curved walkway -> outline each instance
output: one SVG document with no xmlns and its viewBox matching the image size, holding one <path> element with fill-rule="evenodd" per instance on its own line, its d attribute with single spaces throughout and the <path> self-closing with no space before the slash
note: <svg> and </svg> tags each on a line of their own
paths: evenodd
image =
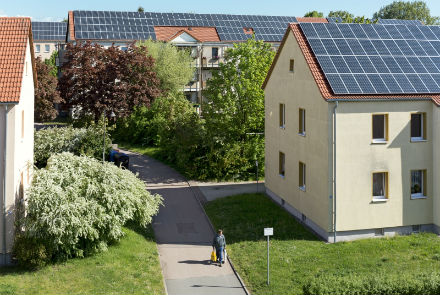
<svg viewBox="0 0 440 295">
<path fill-rule="evenodd" d="M 146 182 L 149 191 L 162 195 L 164 199 L 164 205 L 154 219 L 153 223 L 159 254 L 167 291 L 169 295 L 203 294 L 242 295 L 246 294 L 228 262 L 222 267 L 209 263 L 212 247 L 213 231 L 203 210 L 193 191 L 184 177 L 168 166 L 152 158 L 134 153 L 123 151 L 130 156 L 130 170 L 139 174 L 140 178 Z"/>
</svg>

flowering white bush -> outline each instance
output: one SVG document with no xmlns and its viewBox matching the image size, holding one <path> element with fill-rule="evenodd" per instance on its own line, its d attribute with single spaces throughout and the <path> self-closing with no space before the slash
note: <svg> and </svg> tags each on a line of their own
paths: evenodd
<svg viewBox="0 0 440 295">
<path fill-rule="evenodd" d="M 103 139 L 103 128 L 98 124 L 85 128 L 74 128 L 70 126 L 59 128 L 49 128 L 35 131 L 34 146 L 34 161 L 36 166 L 40 168 L 45 167 L 48 159 L 55 154 L 65 152 L 70 152 L 77 155 L 85 155 L 99 159 L 102 157 Z M 106 143 L 109 150 L 111 145 L 111 140 L 107 133 Z"/>
<path fill-rule="evenodd" d="M 150 194 L 146 189 L 146 185 L 130 171 L 121 169 L 110 163 L 103 164 L 97 160 L 84 156 L 76 156 L 70 153 L 63 153 L 52 156 L 49 160 L 46 168 L 35 171 L 32 185 L 29 190 L 28 199 L 27 214 L 22 221 L 25 231 L 21 234 L 31 241 L 37 240 L 44 244 L 52 259 L 75 257 L 82 257 L 106 249 L 108 244 L 119 240 L 123 235 L 122 226 L 131 220 L 143 226 L 151 222 L 153 216 L 157 213 L 162 201 L 162 196 Z"/>
</svg>

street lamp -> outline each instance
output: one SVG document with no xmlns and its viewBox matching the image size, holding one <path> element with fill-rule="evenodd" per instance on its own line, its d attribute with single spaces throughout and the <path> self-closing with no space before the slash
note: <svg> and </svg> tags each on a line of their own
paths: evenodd
<svg viewBox="0 0 440 295">
<path fill-rule="evenodd" d="M 103 165 L 105 162 L 105 154 L 106 138 L 106 121 L 105 110 L 104 113 L 104 122 L 103 139 L 103 155 L 102 153 Z M 112 111 L 110 115 L 110 118 L 115 118 L 116 116 L 114 112 Z"/>
</svg>

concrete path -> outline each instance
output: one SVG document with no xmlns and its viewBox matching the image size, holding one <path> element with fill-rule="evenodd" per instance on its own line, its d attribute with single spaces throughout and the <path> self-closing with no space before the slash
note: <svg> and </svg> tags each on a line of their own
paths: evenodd
<svg viewBox="0 0 440 295">
<path fill-rule="evenodd" d="M 159 214 L 154 218 L 153 225 L 157 241 L 161 264 L 168 294 L 173 295 L 219 294 L 224 295 L 242 295 L 246 294 L 230 265 L 226 262 L 223 267 L 209 263 L 213 233 L 207 218 L 203 211 L 197 198 L 197 192 L 189 186 L 184 177 L 171 168 L 151 158 L 133 153 L 123 151 L 130 156 L 130 170 L 139 173 L 139 177 L 145 181 L 149 190 L 153 193 L 157 193 L 163 196 L 165 206 L 160 208 Z"/>
<path fill-rule="evenodd" d="M 190 185 L 199 189 L 207 201 L 211 201 L 216 199 L 240 194 L 253 193 L 265 193 L 265 185 L 264 181 L 259 181 L 258 183 L 255 181 L 229 182 L 204 182 L 190 181 Z"/>
</svg>

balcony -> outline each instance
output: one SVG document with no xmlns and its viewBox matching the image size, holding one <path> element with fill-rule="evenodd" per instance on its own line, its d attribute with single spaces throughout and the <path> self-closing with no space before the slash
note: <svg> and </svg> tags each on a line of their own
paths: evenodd
<svg viewBox="0 0 440 295">
<path fill-rule="evenodd" d="M 205 68 L 213 68 L 218 67 L 221 62 L 223 62 L 223 59 L 219 57 L 215 58 L 202 57 L 202 67 Z"/>
</svg>

